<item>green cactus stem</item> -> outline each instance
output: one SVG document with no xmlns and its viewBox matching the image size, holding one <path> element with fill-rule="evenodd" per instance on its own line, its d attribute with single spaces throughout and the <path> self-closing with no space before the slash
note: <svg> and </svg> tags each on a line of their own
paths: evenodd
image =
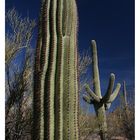
<svg viewBox="0 0 140 140">
<path fill-rule="evenodd" d="M 33 124 L 33 140 L 78 140 L 79 136 L 78 127 L 78 92 L 77 63 L 77 9 L 75 0 L 43 0 L 42 4 L 41 13 L 39 24 L 38 36 L 35 61 L 34 82 L 33 115 L 34 119 Z"/>
<path fill-rule="evenodd" d="M 83 98 L 86 102 L 93 105 L 95 109 L 95 110 L 98 120 L 99 127 L 101 140 L 107 140 L 107 130 L 106 115 L 105 111 L 110 108 L 112 102 L 114 101 L 118 94 L 120 89 L 121 85 L 118 83 L 115 90 L 113 91 L 114 84 L 115 80 L 115 75 L 112 73 L 111 73 L 109 81 L 109 83 L 106 94 L 102 97 L 100 83 L 99 71 L 98 66 L 98 62 L 97 51 L 96 44 L 95 40 L 92 40 L 91 45 L 93 52 L 93 75 L 95 92 L 94 93 L 86 83 L 85 88 L 88 95 L 84 95 Z"/>
<path fill-rule="evenodd" d="M 127 108 L 128 105 L 127 100 L 127 94 L 126 87 L 126 83 L 127 82 L 123 81 L 123 91 L 124 103 L 125 108 Z"/>
</svg>

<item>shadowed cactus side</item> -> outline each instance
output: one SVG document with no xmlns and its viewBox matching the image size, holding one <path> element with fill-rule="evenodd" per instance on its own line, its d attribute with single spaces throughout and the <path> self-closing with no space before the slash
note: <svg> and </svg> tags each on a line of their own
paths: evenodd
<svg viewBox="0 0 140 140">
<path fill-rule="evenodd" d="M 107 140 L 107 130 L 106 115 L 105 110 L 109 109 L 111 105 L 112 102 L 114 101 L 118 94 L 120 89 L 121 85 L 118 83 L 115 90 L 113 91 L 114 84 L 115 80 L 115 76 L 112 72 L 110 76 L 108 88 L 106 94 L 102 97 L 101 93 L 100 82 L 99 72 L 98 65 L 98 61 L 97 52 L 96 43 L 93 39 L 91 43 L 91 44 L 93 56 L 93 78 L 95 91 L 94 93 L 86 83 L 85 88 L 88 95 L 83 95 L 83 99 L 88 103 L 94 105 L 95 110 L 98 120 L 99 127 L 101 139 L 103 140 Z"/>
<path fill-rule="evenodd" d="M 33 120 L 34 118 L 33 127 L 33 140 L 78 140 L 79 135 L 78 128 L 78 91 L 77 68 L 78 64 L 77 63 L 77 9 L 75 0 L 43 0 L 39 25 L 38 39 L 37 43 L 35 63 L 34 79 L 34 83 L 33 114 Z"/>
</svg>

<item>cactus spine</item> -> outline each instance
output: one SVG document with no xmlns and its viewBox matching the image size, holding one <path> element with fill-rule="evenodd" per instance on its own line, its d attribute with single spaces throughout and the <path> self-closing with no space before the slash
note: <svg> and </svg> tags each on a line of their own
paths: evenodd
<svg viewBox="0 0 140 140">
<path fill-rule="evenodd" d="M 85 87 L 86 91 L 88 94 L 89 95 L 84 95 L 83 98 L 87 103 L 95 105 L 94 106 L 95 110 L 98 120 L 100 132 L 100 135 L 102 140 L 106 140 L 107 138 L 107 128 L 106 117 L 105 110 L 106 110 L 110 107 L 111 103 L 115 100 L 116 97 L 119 92 L 121 85 L 118 83 L 115 90 L 113 92 L 113 88 L 115 80 L 115 75 L 112 73 L 110 76 L 109 85 L 106 94 L 102 97 L 101 93 L 100 82 L 99 71 L 98 66 L 98 62 L 97 51 L 96 44 L 95 40 L 92 40 L 91 45 L 93 54 L 93 77 L 95 90 L 95 94 L 90 88 L 89 85 L 86 84 Z"/>
<path fill-rule="evenodd" d="M 78 140 L 78 134 L 79 136 L 78 127 L 78 92 L 77 69 L 77 9 L 75 0 L 43 0 L 39 25 L 38 39 L 37 43 L 35 63 L 34 80 L 34 109 L 33 136 L 33 140 Z"/>
</svg>

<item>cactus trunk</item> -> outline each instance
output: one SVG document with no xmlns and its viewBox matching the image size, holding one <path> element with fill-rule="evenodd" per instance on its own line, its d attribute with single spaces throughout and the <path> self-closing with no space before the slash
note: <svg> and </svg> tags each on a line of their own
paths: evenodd
<svg viewBox="0 0 140 140">
<path fill-rule="evenodd" d="M 126 83 L 127 82 L 123 81 L 123 91 L 124 101 L 124 105 L 126 109 L 128 105 L 127 100 L 127 94 L 126 87 Z"/>
<path fill-rule="evenodd" d="M 42 6 L 38 37 L 36 52 L 35 64 L 34 81 L 34 111 L 33 134 L 33 140 L 78 140 L 78 134 L 79 136 L 78 127 L 78 92 L 77 69 L 77 9 L 76 5 L 75 0 L 44 0 Z"/>
<path fill-rule="evenodd" d="M 107 126 L 106 119 L 105 108 L 103 104 L 99 105 L 98 103 L 96 104 L 95 102 L 94 106 L 97 117 L 99 128 L 100 132 L 99 132 L 101 139 L 102 140 L 107 140 Z"/>
<path fill-rule="evenodd" d="M 92 48 L 93 64 L 93 81 L 95 90 L 95 94 L 86 83 L 85 87 L 88 94 L 89 95 L 84 95 L 83 98 L 86 102 L 93 105 L 95 109 L 96 115 L 98 119 L 98 123 L 99 127 L 101 140 L 107 140 L 107 128 L 106 117 L 106 113 L 105 111 L 109 108 L 111 104 L 115 99 L 118 93 L 119 93 L 120 87 L 121 85 L 118 83 L 116 88 L 113 93 L 113 88 L 115 79 L 115 75 L 113 74 L 111 74 L 109 82 L 109 85 L 106 94 L 102 97 L 101 93 L 100 82 L 99 72 L 98 65 L 98 60 L 97 53 L 96 42 L 93 40 L 91 43 Z"/>
</svg>

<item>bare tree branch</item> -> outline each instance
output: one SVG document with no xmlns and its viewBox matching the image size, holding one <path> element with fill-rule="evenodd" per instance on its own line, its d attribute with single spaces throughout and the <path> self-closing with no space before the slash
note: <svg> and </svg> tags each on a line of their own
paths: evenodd
<svg viewBox="0 0 140 140">
<path fill-rule="evenodd" d="M 6 32 L 5 54 L 6 76 L 6 108 L 6 129 L 5 127 L 6 134 L 6 139 L 15 139 L 13 140 L 26 139 L 31 136 L 31 125 L 32 121 L 31 110 L 32 87 L 33 62 L 33 52 L 31 48 L 31 41 L 33 34 L 33 30 L 35 26 L 35 21 L 31 20 L 27 17 L 23 18 L 19 15 L 15 9 L 11 9 L 13 10 L 9 10 L 6 14 L 6 20 L 9 31 Z M 23 63 L 20 66 L 19 63 Z M 20 61 L 18 60 L 23 59 Z"/>
</svg>

